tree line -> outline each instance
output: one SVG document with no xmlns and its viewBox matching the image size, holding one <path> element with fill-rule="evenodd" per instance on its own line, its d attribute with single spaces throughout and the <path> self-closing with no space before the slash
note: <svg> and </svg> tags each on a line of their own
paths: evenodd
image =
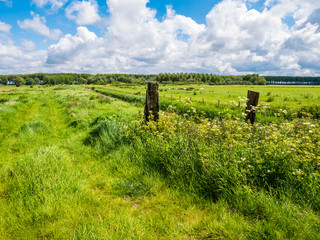
<svg viewBox="0 0 320 240">
<path fill-rule="evenodd" d="M 267 81 L 264 77 L 254 74 L 240 76 L 228 75 L 230 76 L 216 75 L 205 73 L 171 73 L 149 74 L 98 74 L 94 75 L 90 74 L 64 73 L 35 73 L 33 74 L 26 74 L 0 75 L 0 84 L 7 85 L 9 84 L 18 86 L 23 85 L 46 85 L 69 84 L 91 84 L 102 85 L 114 82 L 134 83 L 139 84 L 143 84 L 149 81 L 157 81 L 163 84 L 169 84 L 171 83 L 180 84 L 203 83 L 215 85 L 265 85 Z"/>
<path fill-rule="evenodd" d="M 265 77 L 267 84 L 274 85 L 320 85 L 320 77 L 299 77 L 281 76 L 265 76 Z"/>
<path fill-rule="evenodd" d="M 0 75 L 0 84 L 5 85 L 11 84 L 19 86 L 22 85 L 46 85 L 69 84 L 91 84 L 102 85 L 114 82 L 119 82 L 140 84 L 144 84 L 149 81 L 157 81 L 163 84 L 171 84 L 169 83 L 181 84 L 202 83 L 216 85 L 297 85 L 320 85 L 320 77 L 302 77 L 280 76 L 259 76 L 258 74 L 238 75 L 216 75 L 205 73 L 171 73 L 149 74 L 96 74 L 96 75 L 81 73 L 83 74 L 71 73 L 35 73 L 33 74 L 26 74 Z"/>
</svg>

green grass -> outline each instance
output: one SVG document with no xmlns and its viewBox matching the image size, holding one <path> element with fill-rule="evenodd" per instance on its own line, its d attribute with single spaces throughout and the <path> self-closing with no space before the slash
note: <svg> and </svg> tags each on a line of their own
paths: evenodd
<svg viewBox="0 0 320 240">
<path fill-rule="evenodd" d="M 265 102 L 272 96 L 273 99 L 269 105 L 276 106 L 298 107 L 316 104 L 320 105 L 320 87 L 316 86 L 235 86 L 221 86 L 199 85 L 160 85 L 159 88 L 160 94 L 160 98 L 164 100 L 167 99 L 179 100 L 188 98 L 195 102 L 202 102 L 203 100 L 210 105 L 216 105 L 219 99 L 221 104 L 226 105 L 232 105 L 229 101 L 234 101 L 239 104 L 239 97 L 246 97 L 248 89 L 249 90 L 260 92 L 260 101 Z M 146 89 L 144 85 L 114 84 L 115 85 L 99 86 L 94 87 L 97 89 L 107 89 L 132 94 L 139 96 L 145 94 Z"/>
<path fill-rule="evenodd" d="M 284 120 L 291 120 L 300 117 L 312 116 L 313 118 L 320 119 L 320 87 L 274 86 L 220 86 L 198 85 L 159 85 L 160 108 L 163 110 L 167 109 L 170 105 L 174 106 L 180 114 L 188 114 L 194 107 L 199 112 L 204 112 L 206 116 L 212 119 L 216 118 L 223 119 L 237 119 L 242 118 L 242 114 L 245 112 L 247 91 L 251 90 L 260 92 L 259 111 L 263 113 L 257 116 L 257 121 L 265 123 L 277 122 L 278 123 Z M 141 85 L 119 84 L 112 84 L 105 86 L 95 86 L 95 91 L 127 101 L 131 102 L 140 103 L 144 102 L 145 97 L 145 86 Z"/>
<path fill-rule="evenodd" d="M 320 239 L 318 158 L 319 154 L 319 121 L 305 118 L 279 124 L 264 125 L 260 124 L 253 128 L 238 120 L 211 121 L 200 117 L 181 117 L 173 113 L 162 113 L 160 123 L 145 126 L 142 120 L 143 104 L 134 104 L 104 97 L 84 86 L 29 87 L 0 87 L 0 125 L 0 239 Z"/>
</svg>

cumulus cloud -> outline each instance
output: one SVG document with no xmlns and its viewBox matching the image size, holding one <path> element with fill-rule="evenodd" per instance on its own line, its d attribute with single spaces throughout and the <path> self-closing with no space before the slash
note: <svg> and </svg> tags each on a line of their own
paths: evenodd
<svg viewBox="0 0 320 240">
<path fill-rule="evenodd" d="M 86 27 L 78 27 L 75 36 L 68 34 L 61 38 L 58 43 L 50 46 L 48 50 L 48 57 L 46 62 L 49 64 L 64 64 L 68 63 L 72 64 L 76 62 L 83 62 L 89 59 L 86 57 L 89 56 L 91 58 L 95 57 L 98 53 L 97 44 L 102 44 L 102 38 L 98 38 L 94 33 L 89 31 Z"/>
<path fill-rule="evenodd" d="M 33 73 L 43 69 L 43 65 L 46 55 L 46 51 L 32 51 L 28 53 L 24 52 L 23 48 L 13 45 L 13 43 L 9 43 L 5 45 L 0 43 L 0 72 L 5 74 L 24 73 Z"/>
<path fill-rule="evenodd" d="M 11 25 L 7 24 L 4 22 L 0 21 L 0 31 L 7 33 L 9 33 L 11 28 L 12 28 Z"/>
<path fill-rule="evenodd" d="M 28 51 L 32 51 L 36 49 L 36 46 L 34 42 L 30 40 L 24 39 L 23 39 L 21 43 L 22 49 Z"/>
<path fill-rule="evenodd" d="M 70 67 L 81 66 L 85 69 L 91 66 L 96 72 L 117 72 L 121 71 L 132 72 L 148 72 L 147 67 L 150 72 L 155 72 L 162 67 L 163 71 L 169 66 L 174 66 L 175 61 L 179 60 L 184 64 L 183 56 L 188 50 L 188 40 L 205 29 L 205 25 L 200 25 L 191 19 L 177 14 L 168 6 L 166 18 L 161 22 L 157 20 L 155 16 L 156 12 L 146 6 L 147 0 L 127 1 L 109 0 L 108 3 L 110 13 L 108 31 L 105 38 L 99 38 L 85 27 L 79 27 L 77 32 L 74 36 L 67 35 L 60 39 L 59 43 L 51 46 L 48 52 L 47 64 L 53 64 L 57 65 L 62 61 L 65 63 L 64 67 Z M 186 35 L 182 38 L 181 39 L 181 35 Z M 176 70 L 172 67 L 172 71 Z"/>
<path fill-rule="evenodd" d="M 268 75 L 320 75 L 320 33 L 319 22 L 320 2 L 316 0 L 266 0 L 263 8 L 258 11 L 247 6 L 258 2 L 254 0 L 224 0 L 214 6 L 208 13 L 206 17 L 206 24 L 198 24 L 192 19 L 176 13 L 173 6 L 167 6 L 167 12 L 161 21 L 156 18 L 156 11 L 147 7 L 148 0 L 107 0 L 110 15 L 107 20 L 107 29 L 103 37 L 99 37 L 84 26 L 79 26 L 75 35 L 68 34 L 60 38 L 58 42 L 50 46 L 45 54 L 32 50 L 32 44 L 24 43 L 20 48 L 8 45 L 7 48 L 11 48 L 25 58 L 30 57 L 34 53 L 39 61 L 43 60 L 42 65 L 43 72 L 47 69 L 58 72 L 121 72 L 138 73 L 179 72 L 208 72 L 220 74 L 243 74 L 255 72 Z M 100 20 L 95 1 L 75 1 L 66 10 L 67 16 L 79 25 L 85 25 L 92 24 Z M 51 32 L 45 25 L 45 19 L 35 15 L 32 20 L 20 22 L 20 27 L 40 33 L 46 36 L 50 36 Z M 294 25 L 289 28 L 285 20 L 290 15 L 294 21 Z M 84 14 L 84 6 L 92 7 L 88 15 Z M 28 27 L 32 23 L 38 27 Z"/>
<path fill-rule="evenodd" d="M 98 13 L 98 6 L 95 0 L 91 0 L 87 1 L 75 1 L 70 4 L 66 9 L 66 17 L 74 21 L 79 25 L 89 25 L 93 24 L 97 22 L 101 19 Z"/>
<path fill-rule="evenodd" d="M 51 5 L 51 9 L 58 9 L 62 7 L 67 1 L 68 3 L 68 0 L 32 0 L 32 3 L 36 5 L 37 7 L 41 7 L 41 8 L 47 5 Z"/>
<path fill-rule="evenodd" d="M 317 44 L 316 25 L 311 28 L 305 27 L 302 34 L 298 30 L 310 15 L 313 11 L 311 5 L 314 4 L 320 5 L 312 0 L 304 2 L 298 1 L 270 1 L 266 4 L 272 6 L 260 12 L 253 9 L 248 9 L 245 1 L 229 0 L 225 0 L 215 6 L 207 16 L 207 31 L 199 34 L 195 42 L 193 50 L 201 57 L 202 61 L 206 61 L 210 62 L 210 59 L 220 60 L 221 66 L 218 65 L 221 72 L 233 72 L 237 73 L 250 72 L 258 72 L 264 74 L 304 74 L 303 68 L 310 67 L 310 71 L 314 74 L 320 71 L 309 64 L 302 64 L 303 55 L 313 55 L 315 59 L 320 57 L 315 47 L 310 46 Z M 293 15 L 296 23 L 291 30 L 282 19 L 289 15 Z M 224 65 L 230 66 L 224 70 Z M 206 64 L 207 69 L 211 67 Z"/>
<path fill-rule="evenodd" d="M 146 7 L 148 0 L 107 0 L 110 14 L 107 31 L 105 38 L 99 38 L 85 27 L 79 28 L 76 35 L 66 35 L 58 43 L 49 47 L 47 63 L 58 66 L 60 61 L 64 63 L 64 67 L 76 70 L 92 69 L 97 72 L 145 72 L 154 73 L 158 72 L 203 71 L 224 74 L 235 74 L 257 72 L 264 74 L 284 74 L 293 73 L 298 75 L 307 73 L 316 74 L 318 65 L 311 62 L 320 62 L 319 44 L 318 27 L 316 20 L 317 12 L 311 6 L 316 6 L 316 1 L 310 0 L 306 2 L 283 0 L 266 2 L 264 11 L 249 9 L 246 4 L 257 2 L 242 0 L 225 0 L 214 6 L 206 17 L 207 25 L 198 24 L 190 18 L 175 13 L 172 6 L 167 6 L 167 12 L 162 21 L 157 20 L 155 10 Z M 289 15 L 293 17 L 297 23 L 290 29 L 282 19 Z M 91 34 L 90 38 L 84 37 Z"/>
<path fill-rule="evenodd" d="M 20 28 L 23 29 L 28 30 L 47 37 L 51 39 L 56 40 L 59 38 L 62 33 L 61 30 L 57 29 L 54 29 L 50 30 L 46 25 L 46 21 L 45 17 L 40 17 L 39 14 L 30 13 L 33 15 L 33 19 L 26 19 L 23 21 L 19 21 L 17 22 Z"/>
</svg>

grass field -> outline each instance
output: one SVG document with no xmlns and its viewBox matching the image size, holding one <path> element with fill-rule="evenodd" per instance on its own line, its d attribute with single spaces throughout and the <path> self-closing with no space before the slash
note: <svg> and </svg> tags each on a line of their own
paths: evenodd
<svg viewBox="0 0 320 240">
<path fill-rule="evenodd" d="M 222 119 L 242 119 L 246 105 L 247 90 L 257 91 L 260 93 L 259 106 L 257 111 L 262 113 L 257 116 L 257 121 L 264 123 L 278 123 L 287 120 L 292 120 L 298 117 L 312 117 L 320 120 L 320 87 L 307 87 L 301 86 L 297 87 L 279 86 L 220 86 L 198 85 L 160 85 L 159 89 L 160 93 L 160 108 L 164 110 L 173 105 L 180 114 L 187 114 L 196 108 L 198 112 L 206 113 L 206 117 L 213 119 L 217 118 Z M 115 83 L 107 86 L 98 86 L 94 87 L 96 91 L 106 95 L 115 97 L 123 100 L 142 103 L 145 99 L 145 86 L 137 85 L 132 85 Z"/>
<path fill-rule="evenodd" d="M 235 86 L 221 86 L 199 85 L 160 85 L 159 89 L 160 93 L 160 98 L 165 99 L 176 100 L 190 98 L 194 102 L 203 102 L 204 99 L 206 103 L 216 105 L 219 99 L 221 104 L 226 105 L 234 105 L 229 101 L 234 101 L 238 103 L 240 98 L 246 98 L 248 89 L 249 90 L 260 92 L 260 102 L 267 103 L 272 106 L 287 107 L 298 107 L 311 105 L 315 104 L 320 105 L 320 87 L 316 86 Z M 139 95 L 145 95 L 145 86 L 141 85 L 136 85 L 120 84 L 118 83 L 113 85 L 109 85 L 105 88 L 112 90 Z"/>
<path fill-rule="evenodd" d="M 161 113 L 159 122 L 146 125 L 142 122 L 143 106 L 138 100 L 143 98 L 145 87 L 141 86 L 122 85 L 118 86 L 95 86 L 95 90 L 105 91 L 138 104 L 104 96 L 85 86 L 68 86 L 0 87 L 0 239 L 320 239 L 320 126 L 316 112 L 309 111 L 311 106 L 319 106 L 320 89 L 315 87 L 267 87 L 190 86 L 160 86 L 160 97 L 170 105 L 177 102 L 176 109 L 172 107 Z M 240 118 L 243 108 L 238 108 L 239 97 L 245 97 L 248 89 L 261 91 L 261 100 L 270 103 L 273 109 L 286 109 L 291 115 L 287 117 L 262 112 L 258 113 L 260 120 L 253 126 L 247 124 Z M 210 119 L 197 114 L 202 108 L 210 113 L 212 107 L 212 113 L 226 112 Z M 187 104 L 194 106 L 195 111 L 182 116 L 178 110 Z M 305 110 L 305 114 L 293 116 L 293 111 L 301 112 Z M 192 97 L 191 103 L 177 100 Z M 238 114 L 236 118 L 226 116 L 234 113 Z M 217 107 L 217 100 L 221 101 Z"/>
</svg>

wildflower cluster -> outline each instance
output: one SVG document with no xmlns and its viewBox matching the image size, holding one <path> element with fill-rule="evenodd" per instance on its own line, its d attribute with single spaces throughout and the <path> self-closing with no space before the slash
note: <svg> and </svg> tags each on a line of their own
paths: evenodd
<svg viewBox="0 0 320 240">
<path fill-rule="evenodd" d="M 129 125 L 127 133 L 128 138 L 138 140 L 133 142 L 137 148 L 144 149 L 143 158 L 145 163 L 155 168 L 171 180 L 182 179 L 187 183 L 194 184 L 208 195 L 215 196 L 229 191 L 233 188 L 245 185 L 266 190 L 274 189 L 274 191 L 297 192 L 301 196 L 306 197 L 313 207 L 320 209 L 320 145 L 319 122 L 308 118 L 296 119 L 292 121 L 286 121 L 279 124 L 258 124 L 252 125 L 240 120 L 216 120 L 209 119 L 193 110 L 193 114 L 189 114 L 185 117 L 177 115 L 172 106 L 170 112 L 161 112 L 159 121 L 146 124 L 142 121 L 133 122 Z"/>
</svg>

